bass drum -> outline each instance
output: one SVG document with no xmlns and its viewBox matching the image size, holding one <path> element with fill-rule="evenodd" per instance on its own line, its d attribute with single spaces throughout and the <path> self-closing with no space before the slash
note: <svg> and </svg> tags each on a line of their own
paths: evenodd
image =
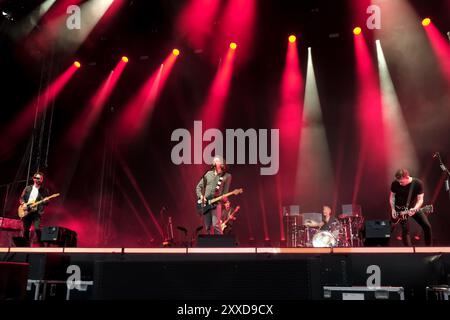
<svg viewBox="0 0 450 320">
<path fill-rule="evenodd" d="M 337 240 L 330 231 L 321 231 L 314 235 L 312 242 L 313 246 L 314 247 L 319 248 L 332 247 L 336 246 L 338 241 Z"/>
</svg>

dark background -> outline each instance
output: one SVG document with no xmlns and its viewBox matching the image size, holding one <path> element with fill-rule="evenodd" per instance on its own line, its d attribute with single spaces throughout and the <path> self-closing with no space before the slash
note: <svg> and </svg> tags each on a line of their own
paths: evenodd
<svg viewBox="0 0 450 320">
<path fill-rule="evenodd" d="M 47 208 L 44 225 L 63 225 L 78 232 L 80 246 L 160 246 L 162 241 L 151 214 L 163 225 L 160 212 L 165 206 L 164 217 L 173 216 L 174 226 L 184 226 L 191 231 L 200 224 L 194 209 L 194 186 L 207 166 L 173 166 L 169 155 L 173 146 L 169 136 L 176 128 L 190 128 L 204 101 L 221 57 L 215 56 L 205 48 L 191 48 L 174 27 L 180 12 L 187 1 L 127 1 L 107 25 L 95 31 L 75 53 L 68 53 L 57 49 L 45 51 L 25 45 L 27 40 L 16 41 L 8 35 L 15 22 L 1 17 L 0 60 L 1 95 L 0 130 L 13 120 L 32 98 L 38 94 L 42 79 L 52 80 L 77 58 L 83 64 L 38 124 L 45 124 L 41 145 L 35 142 L 31 164 L 31 172 L 39 168 L 46 173 L 46 185 L 54 192 L 62 192 L 62 196 Z M 234 71 L 226 107 L 226 115 L 220 129 L 231 128 L 272 128 L 278 105 L 280 81 L 285 61 L 287 38 L 290 33 L 299 35 L 299 55 L 304 76 L 306 76 L 307 46 L 313 47 L 315 71 L 333 170 L 338 162 L 339 148 L 343 148 L 342 168 L 336 210 L 339 214 L 341 204 L 351 203 L 359 145 L 355 112 L 356 80 L 352 29 L 356 24 L 350 1 L 258 1 L 251 48 L 246 59 Z M 433 74 L 439 73 L 431 51 L 424 63 L 434 66 L 427 77 L 419 73 L 405 73 L 399 65 L 390 64 L 389 55 L 398 54 L 387 47 L 385 53 L 394 83 L 420 162 L 419 170 L 410 174 L 424 179 L 426 189 L 425 202 L 429 203 L 433 193 L 442 184 L 440 167 L 432 158 L 433 152 L 439 151 L 445 161 L 450 155 L 448 87 Z M 232 200 L 241 206 L 241 215 L 234 228 L 241 245 L 262 244 L 267 235 L 274 246 L 280 243 L 280 205 L 300 204 L 302 212 L 320 212 L 323 204 L 332 203 L 332 194 L 321 192 L 310 194 L 304 203 L 277 195 L 274 176 L 259 176 L 259 167 L 252 165 L 232 165 L 230 169 L 233 175 L 232 188 L 243 187 L 246 192 Z M 126 145 L 117 147 L 110 126 L 121 109 L 175 46 L 182 52 L 142 134 Z M 79 152 L 66 147 L 62 140 L 67 130 L 80 114 L 91 96 L 124 53 L 131 59 L 91 133 Z M 13 150 L 0 159 L 0 193 L 5 216 L 14 217 L 18 198 L 27 175 L 32 127 L 27 137 L 15 143 Z M 387 219 L 389 186 L 364 179 L 358 199 L 366 219 Z M 448 1 L 409 1 L 419 17 L 431 16 L 436 27 L 444 33 L 450 30 Z M 430 217 L 435 233 L 436 244 L 446 245 L 450 243 L 447 227 L 450 223 L 448 197 L 442 188 L 435 203 L 436 214 Z M 12 1 L 2 0 L 0 9 L 11 11 L 18 21 L 43 1 Z M 141 198 L 125 168 L 129 169 L 141 193 Z M 369 47 L 376 63 L 375 45 L 371 41 Z M 374 37 L 368 29 L 362 28 L 370 40 Z M 181 234 L 175 229 L 176 240 L 182 240 Z M 264 216 L 269 234 L 264 233 Z M 219 18 L 213 27 L 222 23 Z"/>
</svg>

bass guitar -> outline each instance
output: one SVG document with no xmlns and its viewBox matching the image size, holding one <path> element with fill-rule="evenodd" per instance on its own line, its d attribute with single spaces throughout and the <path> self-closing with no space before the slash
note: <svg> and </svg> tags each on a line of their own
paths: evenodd
<svg viewBox="0 0 450 320">
<path fill-rule="evenodd" d="M 205 214 L 209 211 L 213 209 L 217 206 L 218 202 L 222 200 L 222 199 L 232 195 L 237 195 L 243 193 L 243 189 L 241 187 L 240 189 L 236 189 L 232 191 L 217 197 L 212 196 L 208 197 L 207 197 L 205 201 L 202 201 L 200 198 L 197 202 L 197 210 L 199 214 Z"/>
</svg>

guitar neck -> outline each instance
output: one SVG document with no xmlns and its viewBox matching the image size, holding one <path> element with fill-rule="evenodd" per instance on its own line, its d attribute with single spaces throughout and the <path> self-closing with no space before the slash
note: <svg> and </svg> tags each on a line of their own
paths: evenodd
<svg viewBox="0 0 450 320">
<path fill-rule="evenodd" d="M 31 206 L 36 206 L 44 202 L 45 201 L 47 200 L 45 199 L 41 199 L 43 200 L 40 200 L 31 204 Z"/>
<path fill-rule="evenodd" d="M 237 207 L 229 216 L 225 221 L 224 224 L 227 224 L 232 217 L 234 217 L 235 214 L 239 211 L 240 207 Z"/>
<path fill-rule="evenodd" d="M 229 192 L 227 193 L 212 199 L 210 202 L 210 203 L 214 203 L 221 200 L 222 198 L 227 197 L 235 193 L 233 192 Z"/>
<path fill-rule="evenodd" d="M 46 197 L 43 199 L 38 201 L 31 204 L 32 206 L 36 206 L 42 203 L 58 196 L 59 196 L 59 194 L 55 194 L 48 197 Z"/>
</svg>

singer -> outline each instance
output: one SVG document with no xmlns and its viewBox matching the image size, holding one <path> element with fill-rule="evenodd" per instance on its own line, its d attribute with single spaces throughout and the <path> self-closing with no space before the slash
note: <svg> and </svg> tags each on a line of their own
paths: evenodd
<svg viewBox="0 0 450 320">
<path fill-rule="evenodd" d="M 215 156 L 210 170 L 207 171 L 197 184 L 196 191 L 197 198 L 202 201 L 206 201 L 206 198 L 213 195 L 218 196 L 228 192 L 230 185 L 232 176 L 227 171 L 227 167 L 224 159 L 220 156 Z M 211 234 L 211 227 L 214 226 L 214 234 L 224 234 L 221 225 L 222 203 L 219 203 L 217 207 L 209 211 L 203 215 L 203 218 L 207 234 Z M 222 201 L 227 202 L 226 197 Z"/>
</svg>

